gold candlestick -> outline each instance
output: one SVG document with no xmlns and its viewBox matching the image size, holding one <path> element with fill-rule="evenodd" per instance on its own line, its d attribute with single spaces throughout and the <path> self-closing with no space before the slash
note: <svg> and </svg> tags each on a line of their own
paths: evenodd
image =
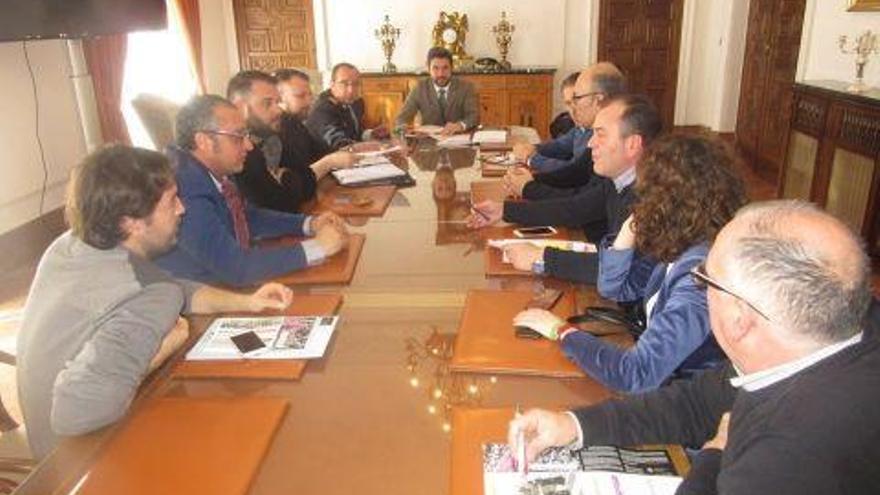
<svg viewBox="0 0 880 495">
<path fill-rule="evenodd" d="M 396 67 L 391 61 L 392 56 L 396 45 L 396 41 L 400 35 L 400 29 L 393 26 L 390 22 L 389 16 L 385 15 L 383 24 L 379 28 L 375 30 L 375 36 L 381 43 L 386 60 L 386 62 L 382 69 L 385 73 L 393 73 L 397 71 Z"/>
<path fill-rule="evenodd" d="M 511 35 L 515 30 L 515 26 L 510 23 L 506 18 L 506 12 L 502 11 L 501 15 L 501 19 L 498 24 L 492 27 L 492 31 L 495 35 L 497 44 L 500 52 L 501 58 L 499 65 L 504 69 L 508 70 L 511 68 L 511 64 L 507 59 L 507 57 L 512 39 Z"/>
<path fill-rule="evenodd" d="M 869 88 L 864 82 L 863 78 L 864 74 L 864 68 L 868 61 L 869 55 L 878 52 L 877 36 L 868 30 L 863 33 L 847 48 L 847 44 L 848 40 L 846 35 L 841 35 L 838 41 L 839 48 L 843 54 L 856 54 L 856 79 L 854 83 L 847 88 L 847 91 L 855 93 L 866 92 Z"/>
</svg>

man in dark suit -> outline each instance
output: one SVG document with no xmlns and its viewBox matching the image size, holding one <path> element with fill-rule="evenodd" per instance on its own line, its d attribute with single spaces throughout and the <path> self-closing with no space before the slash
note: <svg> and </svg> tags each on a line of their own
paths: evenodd
<svg viewBox="0 0 880 495">
<path fill-rule="evenodd" d="M 303 162 L 303 158 L 310 159 L 316 146 L 302 147 L 303 137 L 309 138 L 305 143 L 310 145 L 314 140 L 299 120 L 284 117 L 282 110 L 276 78 L 262 71 L 247 70 L 237 74 L 228 82 L 227 97 L 239 110 L 245 119 L 254 147 L 247 154 L 243 170 L 234 176 L 234 180 L 247 200 L 259 206 L 280 211 L 298 212 L 304 203 L 315 197 L 318 180 L 333 169 L 351 167 L 356 161 L 356 157 L 351 153 L 343 151 L 329 153 L 325 146 L 316 151 L 322 154 L 312 162 Z"/>
<path fill-rule="evenodd" d="M 389 136 L 388 129 L 381 125 L 373 129 L 363 129 L 364 103 L 360 95 L 359 71 L 353 64 L 342 62 L 334 66 L 331 72 L 332 81 L 329 89 L 320 94 L 318 100 L 307 121 L 306 125 L 312 134 L 326 143 L 330 149 L 335 150 L 351 146 L 358 142 L 374 139 L 383 139 Z"/>
<path fill-rule="evenodd" d="M 255 207 L 247 203 L 229 177 L 242 170 L 245 157 L 253 148 L 243 117 L 237 108 L 224 98 L 214 95 L 193 97 L 178 113 L 176 125 L 177 146 L 169 147 L 168 154 L 175 165 L 179 196 L 186 209 L 179 231 L 178 244 L 170 251 L 156 260 L 161 267 L 176 277 L 237 287 L 247 286 L 319 263 L 344 248 L 347 243 L 347 233 L 341 218 L 331 213 L 314 216 L 284 213 Z M 260 248 L 252 245 L 252 240 L 285 235 L 308 236 L 312 238 L 290 247 Z"/>
<path fill-rule="evenodd" d="M 592 136 L 588 144 L 591 150 L 596 175 L 577 195 L 553 200 L 520 202 L 508 201 L 503 203 L 485 201 L 474 206 L 479 213 L 470 218 L 469 223 L 476 228 L 494 224 L 502 220 L 523 225 L 563 225 L 571 227 L 584 227 L 589 241 L 596 242 L 608 233 L 616 234 L 629 214 L 631 204 L 635 201 L 634 186 L 637 166 L 645 150 L 661 130 L 660 116 L 652 103 L 645 97 L 637 95 L 624 95 L 610 100 L 596 116 Z M 545 249 L 526 244 L 509 247 L 507 253 L 516 268 L 588 284 L 595 284 L 598 268 L 598 256 L 594 253 L 581 253 L 551 248 Z"/>
<path fill-rule="evenodd" d="M 409 124 L 418 112 L 423 125 L 443 126 L 443 134 L 452 134 L 478 126 L 480 117 L 478 95 L 472 83 L 452 76 L 453 61 L 451 53 L 443 47 L 434 47 L 429 50 L 427 57 L 427 64 L 430 77 L 422 80 L 409 94 L 396 120 L 397 126 Z"/>
</svg>

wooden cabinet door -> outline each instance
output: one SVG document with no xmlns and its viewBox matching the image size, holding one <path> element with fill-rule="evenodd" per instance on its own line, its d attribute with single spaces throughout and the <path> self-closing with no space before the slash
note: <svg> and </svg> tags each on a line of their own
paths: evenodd
<svg viewBox="0 0 880 495">
<path fill-rule="evenodd" d="M 508 111 L 506 91 L 506 76 L 492 75 L 467 75 L 462 77 L 473 84 L 478 93 L 480 109 L 480 124 L 486 126 L 503 126 L 508 125 Z"/>
<path fill-rule="evenodd" d="M 764 97 L 766 93 L 766 76 L 768 69 L 769 40 L 771 36 L 773 15 L 773 8 L 776 2 L 758 1 L 751 3 L 750 7 L 746 40 L 746 46 L 741 85 L 741 90 L 736 128 L 737 141 L 740 147 L 749 154 L 756 155 L 758 139 L 762 120 L 764 104 Z"/>
<path fill-rule="evenodd" d="M 284 67 L 316 68 L 316 56 L 312 0 L 233 0 L 234 13 L 241 68 L 269 71 Z"/>
<path fill-rule="evenodd" d="M 404 103 L 409 91 L 409 78 L 403 77 L 389 77 L 385 78 L 362 78 L 362 96 L 365 104 L 364 127 L 370 128 L 383 124 L 390 128 L 394 126 L 394 122 Z"/>
<path fill-rule="evenodd" d="M 677 79 L 683 0 L 602 0 L 600 6 L 599 43 L 598 54 L 600 61 L 609 61 L 617 65 L 626 76 L 630 91 L 647 94 L 657 106 L 663 118 L 664 126 L 673 126 Z"/>
</svg>

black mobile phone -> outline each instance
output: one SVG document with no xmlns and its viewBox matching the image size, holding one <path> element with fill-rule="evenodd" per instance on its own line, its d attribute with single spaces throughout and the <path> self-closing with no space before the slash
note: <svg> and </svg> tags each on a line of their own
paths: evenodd
<svg viewBox="0 0 880 495">
<path fill-rule="evenodd" d="M 530 339 L 534 340 L 542 338 L 542 335 L 538 332 L 528 327 L 524 326 L 514 326 L 515 337 L 519 338 Z"/>
<path fill-rule="evenodd" d="M 265 343 L 259 337 L 254 331 L 249 331 L 230 337 L 233 342 L 241 353 L 245 355 L 252 353 L 266 347 Z"/>
<path fill-rule="evenodd" d="M 514 229 L 514 233 L 518 238 L 546 237 L 552 236 L 558 232 L 555 228 L 548 226 L 540 226 L 538 227 L 525 227 Z"/>
</svg>

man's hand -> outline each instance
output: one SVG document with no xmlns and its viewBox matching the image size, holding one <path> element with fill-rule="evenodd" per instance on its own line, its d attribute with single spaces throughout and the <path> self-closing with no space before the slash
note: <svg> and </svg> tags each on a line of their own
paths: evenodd
<svg viewBox="0 0 880 495">
<path fill-rule="evenodd" d="M 380 125 L 370 130 L 370 139 L 374 139 L 379 140 L 386 139 L 390 137 L 390 133 L 388 129 L 385 125 Z"/>
<path fill-rule="evenodd" d="M 291 289 L 281 284 L 272 282 L 264 284 L 252 294 L 248 298 L 248 310 L 254 312 L 259 312 L 267 309 L 282 310 L 288 307 L 291 303 L 293 299 L 293 293 Z"/>
<path fill-rule="evenodd" d="M 526 184 L 534 180 L 533 174 L 526 168 L 517 166 L 508 170 L 502 180 L 502 183 L 506 192 L 510 195 L 516 197 L 522 197 L 523 190 Z"/>
<path fill-rule="evenodd" d="M 327 257 L 331 256 L 345 248 L 348 244 L 349 237 L 344 228 L 339 228 L 333 225 L 325 225 L 318 229 L 314 238 L 319 244 Z"/>
<path fill-rule="evenodd" d="M 635 245 L 635 235 L 632 224 L 633 217 L 631 214 L 622 225 L 620 230 L 613 244 L 613 249 L 618 250 L 632 249 Z"/>
<path fill-rule="evenodd" d="M 359 161 L 359 157 L 353 153 L 341 150 L 329 154 L 321 159 L 324 160 L 334 169 L 340 169 L 349 168 Z"/>
<path fill-rule="evenodd" d="M 534 154 L 536 149 L 534 145 L 524 142 L 518 142 L 513 145 L 512 150 L 513 155 L 519 160 L 525 162 Z"/>
<path fill-rule="evenodd" d="M 471 229 L 481 228 L 493 225 L 501 221 L 503 214 L 503 204 L 495 201 L 489 200 L 473 205 L 471 214 L 467 220 L 467 224 Z"/>
<path fill-rule="evenodd" d="M 546 338 L 550 340 L 558 340 L 559 336 L 558 331 L 565 326 L 566 322 L 551 312 L 543 309 L 532 308 L 523 311 L 519 313 L 513 318 L 513 326 L 525 326 L 539 333 Z"/>
<path fill-rule="evenodd" d="M 511 244 L 504 248 L 504 253 L 511 262 L 515 269 L 523 271 L 531 271 L 534 263 L 543 260 L 544 248 L 528 243 Z"/>
<path fill-rule="evenodd" d="M 516 417 L 509 423 L 508 436 L 508 442 L 512 452 L 519 452 L 520 431 L 526 443 L 526 458 L 530 463 L 542 452 L 548 448 L 568 445 L 578 439 L 578 427 L 572 415 L 562 412 L 555 412 L 538 409 L 532 409 Z"/>
<path fill-rule="evenodd" d="M 312 231 L 316 233 L 323 228 L 327 226 L 332 226 L 340 230 L 344 233 L 346 232 L 345 224 L 342 218 L 334 212 L 326 211 L 313 218 L 310 225 Z"/>
<path fill-rule="evenodd" d="M 178 349 L 185 343 L 189 335 L 189 323 L 183 318 L 178 318 L 177 322 L 165 336 L 162 341 L 158 350 L 149 363 L 148 372 L 155 370 L 164 362 Z"/>
<path fill-rule="evenodd" d="M 726 446 L 727 440 L 728 428 L 730 416 L 730 411 L 722 415 L 717 432 L 715 437 L 710 440 L 703 445 L 703 449 L 717 449 L 723 451 Z"/>
<path fill-rule="evenodd" d="M 463 132 L 465 129 L 464 125 L 460 122 L 450 122 L 445 124 L 440 134 L 445 136 L 454 134 L 459 132 Z"/>
</svg>

